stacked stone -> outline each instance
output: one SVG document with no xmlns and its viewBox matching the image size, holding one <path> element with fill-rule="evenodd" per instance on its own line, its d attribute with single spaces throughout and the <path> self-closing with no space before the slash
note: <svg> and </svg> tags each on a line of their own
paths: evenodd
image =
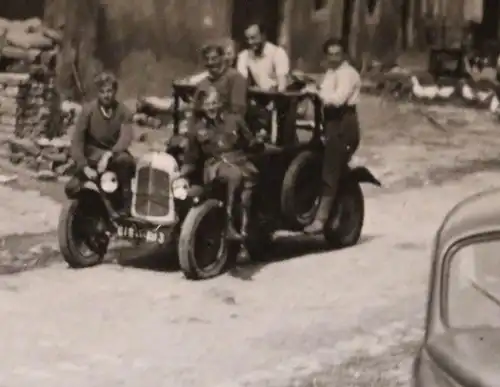
<svg viewBox="0 0 500 387">
<path fill-rule="evenodd" d="M 17 97 L 18 105 L 16 117 L 16 126 L 15 133 L 17 137 L 24 138 L 40 138 L 44 137 L 51 138 L 57 137 L 62 135 L 63 129 L 60 116 L 60 104 L 58 96 L 54 86 L 54 75 L 50 74 L 39 74 L 30 78 L 26 85 L 21 88 Z"/>
<path fill-rule="evenodd" d="M 14 133 L 17 137 L 24 138 L 56 137 L 62 134 L 61 131 L 59 107 L 60 103 L 54 85 L 56 62 L 61 37 L 58 32 L 45 27 L 39 19 L 33 18 L 24 21 L 0 19 L 0 91 L 2 98 L 0 104 L 4 106 L 0 122 L 6 131 L 14 129 Z"/>
<path fill-rule="evenodd" d="M 16 133 L 19 121 L 18 117 L 23 116 L 22 101 L 29 87 L 30 75 L 25 73 L 18 74 L 14 73 L 0 73 L 0 135 L 5 138 L 10 136 Z"/>
</svg>

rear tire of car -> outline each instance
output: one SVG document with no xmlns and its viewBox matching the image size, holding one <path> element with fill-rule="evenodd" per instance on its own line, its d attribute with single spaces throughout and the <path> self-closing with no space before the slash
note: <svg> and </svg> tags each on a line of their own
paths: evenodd
<svg viewBox="0 0 500 387">
<path fill-rule="evenodd" d="M 349 181 L 344 183 L 340 189 L 329 218 L 326 223 L 323 231 L 324 237 L 330 247 L 335 248 L 343 248 L 352 246 L 358 243 L 361 236 L 362 230 L 364 223 L 364 196 L 360 184 L 356 181 Z"/>
<path fill-rule="evenodd" d="M 61 254 L 70 267 L 74 269 L 80 269 L 95 266 L 101 264 L 104 258 L 104 254 L 100 254 L 89 250 L 90 255 L 84 255 L 81 248 L 78 247 L 78 242 L 75 233 L 75 225 L 79 224 L 78 214 L 81 210 L 80 206 L 83 204 L 77 200 L 72 200 L 64 205 L 59 216 L 58 227 L 58 241 Z M 82 240 L 80 243 L 84 243 Z"/>
<path fill-rule="evenodd" d="M 194 280 L 199 280 L 212 278 L 224 273 L 233 262 L 233 257 L 229 250 L 229 244 L 225 237 L 226 217 L 224 206 L 220 201 L 214 199 L 210 199 L 190 209 L 182 224 L 179 238 L 178 247 L 179 264 L 184 275 L 187 279 Z M 212 261 L 208 265 L 202 266 L 203 261 Z M 212 249 L 215 242 L 217 250 Z"/>
<path fill-rule="evenodd" d="M 284 177 L 281 194 L 281 210 L 289 228 L 293 230 L 301 230 L 306 226 L 313 222 L 319 203 L 321 183 L 321 159 L 318 154 L 308 151 L 304 151 L 296 156 L 288 167 Z M 298 195 L 307 195 L 306 201 Z"/>
</svg>

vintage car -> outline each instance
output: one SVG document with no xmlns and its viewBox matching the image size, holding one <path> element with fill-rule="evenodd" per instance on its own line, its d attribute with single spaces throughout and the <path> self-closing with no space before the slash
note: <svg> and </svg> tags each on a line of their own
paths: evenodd
<svg viewBox="0 0 500 387">
<path fill-rule="evenodd" d="M 247 124 L 256 136 L 265 131 L 263 147 L 249 155 L 259 170 L 260 176 L 254 194 L 248 239 L 242 243 L 254 260 L 263 259 L 268 251 L 275 231 L 280 230 L 300 231 L 313 221 L 318 203 L 321 185 L 320 171 L 324 147 L 322 139 L 322 107 L 319 100 L 299 91 L 274 92 L 250 89 Z M 223 191 L 203 186 L 199 177 L 194 176 L 189 183 L 192 188 L 198 185 L 197 205 L 190 209 L 181 228 L 179 240 L 179 259 L 182 270 L 190 278 L 203 278 L 215 275 L 231 264 L 234 256 L 231 244 L 223 238 L 226 221 Z M 338 248 L 356 245 L 361 233 L 364 219 L 364 197 L 359 183 L 381 184 L 365 167 L 350 168 L 346 164 L 335 206 L 324 230 L 325 239 L 333 247 Z M 177 104 L 182 100 L 189 101 L 195 90 L 193 85 L 177 84 L 174 87 Z M 307 121 L 297 119 L 297 111 L 300 103 L 311 98 L 314 112 L 313 117 Z M 171 154 L 183 154 L 174 145 L 167 150 Z M 180 124 L 179 118 L 175 117 L 176 136 L 182 136 L 178 131 Z"/>
<path fill-rule="evenodd" d="M 413 387 L 449 387 L 453 386 L 482 387 L 500 386 L 500 266 L 499 262 L 500 242 L 500 189 L 495 189 L 477 194 L 461 202 L 449 212 L 436 235 L 432 256 L 432 263 L 429 287 L 424 338 L 413 365 Z"/>
<path fill-rule="evenodd" d="M 299 231 L 312 222 L 319 200 L 321 162 L 323 150 L 321 115 L 321 104 L 314 99 L 314 119 L 302 122 L 297 119 L 297 105 L 310 96 L 300 92 L 265 92 L 250 90 L 249 95 L 249 114 L 247 121 L 249 128 L 263 139 L 260 147 L 252 150 L 250 156 L 260 172 L 259 181 L 254 193 L 248 239 L 238 245 L 227 241 L 225 237 L 226 222 L 224 189 L 218 184 L 203 185 L 202 166 L 192 175 L 182 178 L 178 176 L 183 160 L 187 137 L 182 133 L 181 106 L 189 106 L 195 90 L 194 86 L 182 83 L 174 83 L 174 133 L 164 152 L 151 152 L 138 160 L 132 187 L 133 195 L 131 217 L 123 218 L 117 215 L 114 206 L 119 188 L 113 172 L 107 171 L 84 184 L 78 194 L 69 195 L 71 200 L 61 213 L 59 228 L 59 238 L 62 254 L 71 267 L 86 267 L 101 263 L 111 238 L 116 235 L 140 243 L 144 241 L 160 244 L 167 251 L 176 251 L 182 271 L 188 279 L 204 279 L 219 275 L 234 263 L 236 249 L 245 248 L 253 259 L 263 259 L 269 250 L 273 233 L 278 230 L 292 230 Z M 349 168 L 346 164 L 335 206 L 324 230 L 324 236 L 332 247 L 340 248 L 356 244 L 360 236 L 364 220 L 364 199 L 360 184 L 364 182 L 380 185 L 377 179 L 364 167 Z M 235 224 L 240 222 L 236 207 Z"/>
</svg>

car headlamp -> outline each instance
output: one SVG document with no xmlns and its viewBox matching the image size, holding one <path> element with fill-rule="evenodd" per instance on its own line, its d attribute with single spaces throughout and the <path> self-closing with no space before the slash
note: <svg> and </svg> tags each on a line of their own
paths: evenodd
<svg viewBox="0 0 500 387">
<path fill-rule="evenodd" d="M 172 183 L 172 193 L 174 198 L 180 200 L 184 200 L 188 197 L 189 183 L 185 178 L 177 178 L 179 179 L 175 179 Z"/>
<path fill-rule="evenodd" d="M 103 173 L 100 180 L 100 185 L 102 190 L 106 193 L 110 194 L 114 192 L 118 189 L 118 179 L 116 173 L 110 171 L 106 171 L 108 172 Z"/>
</svg>

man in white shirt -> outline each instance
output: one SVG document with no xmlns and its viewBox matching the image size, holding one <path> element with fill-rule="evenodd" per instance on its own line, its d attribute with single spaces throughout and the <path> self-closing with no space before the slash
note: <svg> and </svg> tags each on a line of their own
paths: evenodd
<svg viewBox="0 0 500 387">
<path fill-rule="evenodd" d="M 237 69 L 244 77 L 248 79 L 250 84 L 264 90 L 270 90 L 275 89 L 279 91 L 285 91 L 287 84 L 287 79 L 290 69 L 290 63 L 289 58 L 285 50 L 281 47 L 267 41 L 261 27 L 258 23 L 252 23 L 244 31 L 246 42 L 249 47 L 238 54 L 237 65 Z"/>
<path fill-rule="evenodd" d="M 343 170 L 351 157 L 358 148 L 360 140 L 360 132 L 356 106 L 359 101 L 361 86 L 361 77 L 357 70 L 350 64 L 345 55 L 342 43 L 339 39 L 330 38 L 324 43 L 323 50 L 328 68 L 319 87 L 309 87 L 307 91 L 316 95 L 322 102 L 324 107 L 323 114 L 324 122 L 325 146 L 322 171 L 323 191 L 316 217 L 312 224 L 305 228 L 305 233 L 314 233 L 321 232 L 327 220 L 338 189 L 338 184 Z"/>
</svg>

